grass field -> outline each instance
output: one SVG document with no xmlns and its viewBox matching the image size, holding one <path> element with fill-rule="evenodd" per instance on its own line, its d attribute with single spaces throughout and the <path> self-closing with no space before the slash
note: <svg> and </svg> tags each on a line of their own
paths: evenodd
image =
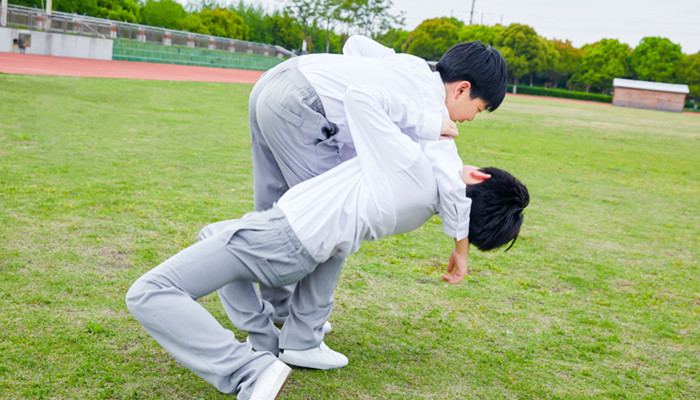
<svg viewBox="0 0 700 400">
<path fill-rule="evenodd" d="M 416 232 L 369 243 L 348 259 L 337 290 L 332 332 L 325 341 L 351 359 L 348 367 L 333 371 L 295 370 L 282 399 L 691 399 L 700 394 L 700 332 L 698 318 L 700 295 L 700 116 L 628 109 L 543 99 L 508 97 L 499 110 L 460 127 L 458 143 L 465 162 L 508 169 L 529 186 L 531 199 L 521 237 L 509 253 L 471 251 L 471 274 L 463 284 L 451 287 L 438 281 L 453 241 L 443 236 L 437 217 Z M 137 277 L 195 240 L 196 233 L 208 222 L 235 217 L 253 209 L 247 116 L 248 85 L 17 76 L 0 75 L 0 399 L 229 399 L 172 360 L 143 330 L 124 307 L 124 293 Z M 215 294 L 200 301 L 229 327 Z"/>
</svg>

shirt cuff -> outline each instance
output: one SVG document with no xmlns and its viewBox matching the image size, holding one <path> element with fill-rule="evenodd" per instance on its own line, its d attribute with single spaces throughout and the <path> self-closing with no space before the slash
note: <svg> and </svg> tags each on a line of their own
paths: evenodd
<svg viewBox="0 0 700 400">
<path fill-rule="evenodd" d="M 459 229 L 454 228 L 443 222 L 443 232 L 447 235 L 458 240 L 458 241 L 468 237 L 469 233 L 469 228 L 467 223 L 463 228 Z"/>
</svg>

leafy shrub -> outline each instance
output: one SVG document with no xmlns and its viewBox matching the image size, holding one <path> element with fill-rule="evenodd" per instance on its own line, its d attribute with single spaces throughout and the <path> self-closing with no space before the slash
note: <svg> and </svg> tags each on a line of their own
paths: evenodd
<svg viewBox="0 0 700 400">
<path fill-rule="evenodd" d="M 612 95 L 607 95 L 595 93 L 589 93 L 577 91 L 572 91 L 564 89 L 553 89 L 535 86 L 518 85 L 517 90 L 517 94 L 525 94 L 539 96 L 576 99 L 579 100 L 592 101 L 606 103 L 612 103 Z M 512 93 L 512 85 L 508 85 L 507 93 Z"/>
</svg>

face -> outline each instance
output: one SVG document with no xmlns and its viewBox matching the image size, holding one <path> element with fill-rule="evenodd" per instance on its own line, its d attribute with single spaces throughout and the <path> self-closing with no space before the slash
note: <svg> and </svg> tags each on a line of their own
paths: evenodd
<svg viewBox="0 0 700 400">
<path fill-rule="evenodd" d="M 468 81 L 460 81 L 446 84 L 446 106 L 448 110 L 450 119 L 456 122 L 472 121 L 476 115 L 486 109 L 486 103 L 479 97 L 472 99 L 470 95 L 471 85 Z"/>
</svg>

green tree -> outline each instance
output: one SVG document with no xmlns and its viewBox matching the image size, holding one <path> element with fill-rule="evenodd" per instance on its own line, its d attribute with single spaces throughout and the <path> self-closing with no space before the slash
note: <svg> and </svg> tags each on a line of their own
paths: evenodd
<svg viewBox="0 0 700 400">
<path fill-rule="evenodd" d="M 574 72 L 576 68 L 582 61 L 584 54 L 582 50 L 575 48 L 569 40 L 564 41 L 556 40 L 556 39 L 552 41 L 555 48 L 559 54 L 559 59 L 553 71 L 554 79 L 554 87 L 556 88 L 560 82 L 565 83 Z"/>
<path fill-rule="evenodd" d="M 458 32 L 458 38 L 459 42 L 479 41 L 487 45 L 494 45 L 496 36 L 505 29 L 502 25 L 489 26 L 483 25 L 463 25 Z"/>
<path fill-rule="evenodd" d="M 593 87 L 605 93 L 612 85 L 613 79 L 617 77 L 628 77 L 628 60 L 630 52 L 629 46 L 621 43 L 616 39 L 602 39 L 601 41 L 593 45 L 586 53 L 582 61 L 569 81 L 569 84 L 576 87 L 584 87 L 587 93 Z"/>
<path fill-rule="evenodd" d="M 409 36 L 403 47 L 403 51 L 428 60 L 437 60 L 451 47 L 456 44 L 458 39 L 457 28 L 448 18 L 436 18 L 423 21 Z"/>
<path fill-rule="evenodd" d="M 121 21 L 135 23 L 139 22 L 139 8 L 137 2 L 134 0 L 97 0 L 97 8 L 95 16 L 99 18 L 106 18 L 117 21 Z"/>
<path fill-rule="evenodd" d="M 559 55 L 553 43 L 544 38 L 538 36 L 538 40 L 540 41 L 540 51 L 534 62 L 534 66 L 535 70 L 530 73 L 530 86 L 533 86 L 534 78 L 537 73 L 541 71 L 552 71 L 556 66 L 559 59 Z"/>
<path fill-rule="evenodd" d="M 500 51 L 504 58 L 513 81 L 513 92 L 516 93 L 519 80 L 523 75 L 528 75 L 532 76 L 539 68 L 544 66 L 548 58 L 552 56 L 543 39 L 537 34 L 533 28 L 526 25 L 518 24 L 511 24 L 499 33 L 494 39 L 496 48 Z"/>
<path fill-rule="evenodd" d="M 235 12 L 222 8 L 216 8 L 214 9 L 202 9 L 199 13 L 187 15 L 184 19 L 180 20 L 181 29 L 191 32 L 229 38 L 247 40 L 249 29 L 242 17 L 238 16 Z"/>
<path fill-rule="evenodd" d="M 321 27 L 325 30 L 325 48 L 327 53 L 330 52 L 330 47 L 331 27 L 334 22 L 341 20 L 341 10 L 346 0 L 320 0 L 317 8 L 318 18 L 322 25 Z"/>
<path fill-rule="evenodd" d="M 52 3 L 52 9 L 58 11 L 70 13 L 74 13 L 82 15 L 93 16 L 97 15 L 97 0 L 54 0 Z M 45 0 L 42 2 L 45 3 Z"/>
<path fill-rule="evenodd" d="M 671 82 L 675 81 L 675 73 L 684 57 L 680 45 L 673 43 L 668 38 L 652 37 L 644 37 L 636 48 L 631 53 L 629 59 L 629 65 L 635 78 L 640 80 L 662 82 Z"/>
<path fill-rule="evenodd" d="M 173 29 L 178 29 L 179 25 L 179 21 L 187 16 L 187 13 L 182 5 L 174 0 L 147 0 L 140 9 L 140 23 L 151 26 Z"/>
<path fill-rule="evenodd" d="M 690 90 L 689 97 L 693 97 L 696 101 L 700 100 L 700 52 L 686 56 L 679 64 L 676 74 L 680 82 L 688 85 Z"/>
<path fill-rule="evenodd" d="M 447 19 L 456 27 L 458 31 L 464 27 L 465 26 L 464 22 L 454 17 L 448 17 Z"/>
<path fill-rule="evenodd" d="M 9 0 L 7 3 L 21 6 L 37 8 L 41 9 L 45 9 L 46 8 L 45 3 L 46 5 L 45 1 L 39 0 Z M 52 6 L 52 9 L 55 9 L 55 6 Z"/>
<path fill-rule="evenodd" d="M 341 53 L 344 42 L 347 37 L 346 35 L 337 35 L 333 30 L 328 31 L 322 26 L 315 24 L 309 28 L 308 33 L 310 41 L 309 46 L 309 52 L 316 52 Z"/>
<path fill-rule="evenodd" d="M 289 2 L 284 10 L 286 14 L 293 17 L 301 27 L 303 35 L 300 44 L 304 42 L 309 43 L 310 38 L 307 38 L 308 31 L 316 18 L 318 1 L 316 0 L 286 0 Z M 292 47 L 294 48 L 298 48 L 298 44 Z"/>
<path fill-rule="evenodd" d="M 53 0 L 52 5 L 52 10 L 89 16 L 97 16 L 97 0 Z M 9 0 L 9 3 L 27 7 L 32 7 L 42 9 L 46 9 L 46 0 Z"/>
<path fill-rule="evenodd" d="M 252 5 L 247 5 L 241 0 L 234 9 L 235 13 L 242 17 L 245 23 L 249 28 L 249 38 L 248 40 L 261 43 L 271 43 L 271 33 L 266 24 L 266 13 L 261 5 L 254 6 Z"/>
<path fill-rule="evenodd" d="M 393 2 L 392 0 L 345 0 L 341 8 L 341 19 L 350 26 L 354 26 L 363 34 L 367 36 L 382 34 L 393 28 L 397 28 L 404 25 L 404 11 L 394 14 L 390 12 Z"/>
<path fill-rule="evenodd" d="M 222 6 L 218 4 L 218 0 L 188 0 L 187 3 L 186 10 L 190 13 L 196 13 L 202 10 L 212 10 L 216 8 L 220 8 Z"/>
<path fill-rule="evenodd" d="M 272 15 L 265 16 L 265 26 L 267 27 L 270 38 L 269 43 L 275 44 L 288 49 L 300 49 L 301 44 L 304 39 L 304 34 L 302 30 L 298 25 L 295 19 L 286 12 L 281 12 L 277 11 Z"/>
<path fill-rule="evenodd" d="M 545 67 L 538 69 L 537 76 L 545 81 L 545 86 L 550 86 L 557 88 L 561 82 L 564 85 L 581 61 L 583 57 L 582 51 L 574 47 L 569 40 L 563 41 L 555 39 L 548 41 L 549 45 L 556 51 L 558 56 L 555 63 L 546 65 Z"/>
<path fill-rule="evenodd" d="M 178 24 L 180 29 L 189 32 L 196 33 L 209 34 L 209 30 L 199 13 L 191 13 L 193 14 L 188 14 L 185 18 L 181 19 Z"/>
<path fill-rule="evenodd" d="M 408 39 L 410 32 L 406 31 L 402 29 L 391 29 L 383 34 L 377 35 L 373 38 L 377 41 L 385 46 L 393 49 L 397 52 L 401 52 L 404 44 Z"/>
</svg>

